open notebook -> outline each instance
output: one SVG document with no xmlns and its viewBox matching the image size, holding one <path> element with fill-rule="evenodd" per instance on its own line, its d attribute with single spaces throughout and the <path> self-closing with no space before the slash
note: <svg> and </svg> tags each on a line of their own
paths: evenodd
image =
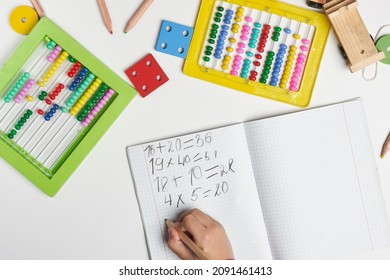
<svg viewBox="0 0 390 280">
<path fill-rule="evenodd" d="M 130 147 L 127 150 L 143 221 L 151 259 L 177 259 L 167 246 L 167 232 L 164 219 L 176 220 L 181 212 L 196 207 L 207 213 L 223 224 L 230 239 L 237 259 L 327 259 L 347 257 L 359 252 L 372 250 L 390 245 L 390 230 L 363 109 L 359 99 L 335 105 L 229 126 Z"/>
</svg>

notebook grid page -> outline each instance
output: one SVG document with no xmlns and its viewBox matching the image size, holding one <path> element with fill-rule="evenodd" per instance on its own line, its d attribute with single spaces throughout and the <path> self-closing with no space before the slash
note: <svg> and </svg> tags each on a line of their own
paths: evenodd
<svg viewBox="0 0 390 280">
<path fill-rule="evenodd" d="M 176 220 L 182 212 L 196 207 L 213 217 L 224 226 L 231 242 L 237 259 L 272 259 L 267 237 L 256 186 L 246 142 L 243 126 L 241 124 L 159 141 L 127 148 L 133 178 L 140 207 L 151 259 L 177 259 L 177 257 L 167 246 L 167 230 L 164 219 Z"/>
<path fill-rule="evenodd" d="M 377 170 L 371 142 L 368 136 L 369 127 L 365 118 L 364 109 L 361 103 L 357 104 L 352 102 L 343 104 L 345 119 L 348 124 L 348 131 L 355 159 L 356 170 L 359 178 L 360 188 L 363 204 L 372 242 L 373 249 L 383 248 L 390 246 L 390 227 L 383 198 L 383 195 Z"/>
<path fill-rule="evenodd" d="M 368 139 L 368 132 L 359 101 L 351 101 L 345 108 L 340 104 L 248 123 L 245 126 L 255 175 L 271 248 L 274 258 L 281 259 L 325 259 L 346 256 L 363 251 L 371 250 L 378 244 L 384 245 L 384 233 L 387 222 L 381 214 L 377 220 L 370 217 L 384 211 L 378 193 L 380 187 Z M 369 174 L 365 180 L 358 176 L 363 169 Z M 377 211 L 366 212 L 371 207 L 378 209 Z M 366 196 L 366 192 L 373 192 L 371 196 Z M 379 237 L 374 232 L 382 232 Z M 349 115 L 348 122 L 345 115 Z M 368 203 L 369 197 L 373 200 Z"/>
</svg>

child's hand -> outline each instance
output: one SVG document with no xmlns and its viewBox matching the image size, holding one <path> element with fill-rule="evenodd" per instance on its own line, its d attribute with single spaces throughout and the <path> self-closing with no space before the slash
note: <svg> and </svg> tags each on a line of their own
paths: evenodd
<svg viewBox="0 0 390 280">
<path fill-rule="evenodd" d="M 175 224 L 176 228 L 168 229 L 169 233 L 168 247 L 182 259 L 199 259 L 180 239 L 176 229 L 180 230 L 189 235 L 194 241 L 204 252 L 209 259 L 217 259 L 221 260 L 228 259 L 234 259 L 233 251 L 229 240 L 222 225 L 208 215 L 197 209 L 193 209 L 193 210 L 183 213 Z"/>
</svg>

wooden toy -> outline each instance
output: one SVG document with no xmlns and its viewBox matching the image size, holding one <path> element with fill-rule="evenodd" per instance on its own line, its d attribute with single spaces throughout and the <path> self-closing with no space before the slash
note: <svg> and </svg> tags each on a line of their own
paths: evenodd
<svg viewBox="0 0 390 280">
<path fill-rule="evenodd" d="M 164 20 L 161 26 L 159 36 L 155 48 L 157 51 L 161 52 L 182 58 L 186 58 L 191 41 L 193 33 L 193 28 L 172 22 Z"/>
<path fill-rule="evenodd" d="M 152 54 L 148 54 L 143 58 L 125 71 L 126 74 L 131 81 L 142 97 L 145 97 L 168 81 L 169 79 Z"/>
<path fill-rule="evenodd" d="M 374 42 L 367 29 L 361 17 L 357 8 L 358 4 L 356 0 L 332 0 L 323 6 L 325 12 L 330 20 L 344 52 L 348 60 L 348 64 L 351 72 L 356 72 L 368 66 L 385 58 L 385 54 L 382 52 L 378 52 Z"/>
<path fill-rule="evenodd" d="M 44 16 L 0 71 L 0 156 L 50 196 L 54 196 L 137 93 L 134 89 L 50 20 Z"/>
<path fill-rule="evenodd" d="M 321 9 L 322 9 L 323 5 L 332 0 L 306 0 L 307 5 L 314 8 Z"/>
<path fill-rule="evenodd" d="M 250 0 L 235 0 L 227 1 L 203 0 L 201 6 L 188 56 L 185 63 L 184 72 L 191 76 L 222 85 L 241 91 L 303 107 L 308 106 L 310 101 L 330 27 L 327 17 L 323 14 L 273 0 L 260 1 Z"/>
</svg>

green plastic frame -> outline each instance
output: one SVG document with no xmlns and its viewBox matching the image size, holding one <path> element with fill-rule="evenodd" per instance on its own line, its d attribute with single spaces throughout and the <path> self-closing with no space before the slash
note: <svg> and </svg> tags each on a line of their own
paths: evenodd
<svg viewBox="0 0 390 280">
<path fill-rule="evenodd" d="M 116 92 L 115 98 L 101 111 L 94 121 L 87 128 L 68 149 L 65 154 L 52 170 L 51 176 L 49 176 L 36 167 L 1 138 L 0 139 L 0 156 L 27 178 L 45 193 L 51 197 L 55 196 L 60 189 L 104 134 L 119 116 L 137 93 L 135 89 L 122 79 L 88 51 L 69 35 L 49 19 L 45 17 L 43 17 L 0 71 L 0 93 L 4 90 L 42 42 L 46 36 L 51 38 L 71 55 L 103 81 Z"/>
</svg>

